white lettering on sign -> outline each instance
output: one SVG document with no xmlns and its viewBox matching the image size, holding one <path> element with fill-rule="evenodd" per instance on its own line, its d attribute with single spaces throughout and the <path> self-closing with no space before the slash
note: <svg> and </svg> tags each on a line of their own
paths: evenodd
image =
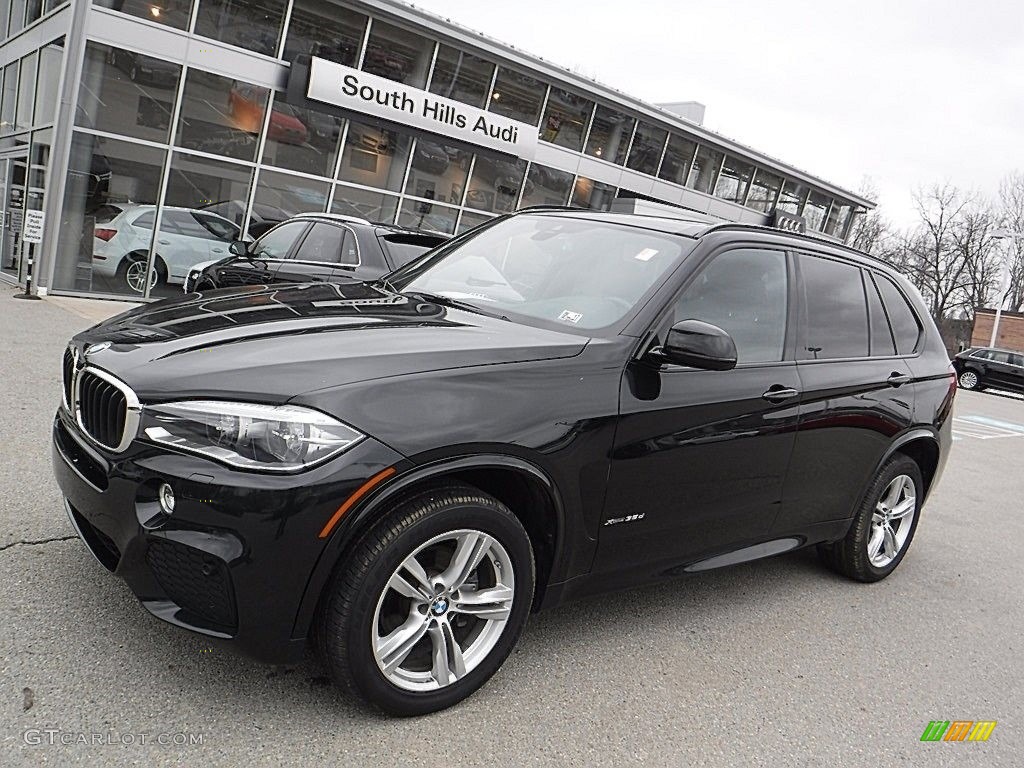
<svg viewBox="0 0 1024 768">
<path fill-rule="evenodd" d="M 464 141 L 527 159 L 533 159 L 539 130 L 534 126 L 469 106 L 456 101 L 320 58 L 313 58 L 311 62 L 307 98 Z"/>
<path fill-rule="evenodd" d="M 45 219 L 44 211 L 30 210 L 24 213 L 22 237 L 23 242 L 37 244 L 42 242 Z"/>
</svg>

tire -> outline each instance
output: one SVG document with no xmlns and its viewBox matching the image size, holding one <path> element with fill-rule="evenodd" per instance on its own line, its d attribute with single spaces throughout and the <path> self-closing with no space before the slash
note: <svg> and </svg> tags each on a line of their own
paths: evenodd
<svg viewBox="0 0 1024 768">
<path fill-rule="evenodd" d="M 958 378 L 958 382 L 960 387 L 966 390 L 978 390 L 982 389 L 980 377 L 976 372 L 970 369 L 967 369 L 962 372 Z"/>
<path fill-rule="evenodd" d="M 898 452 L 881 469 L 870 485 L 858 508 L 852 524 L 845 538 L 835 543 L 819 545 L 818 552 L 823 562 L 833 570 L 854 580 L 869 583 L 884 579 L 898 567 L 910 546 L 919 521 L 924 486 L 920 468 L 914 460 Z M 880 549 L 874 556 L 869 550 L 869 545 L 880 543 Z M 898 481 L 902 486 L 900 496 L 892 495 Z M 885 520 L 893 535 L 887 534 Z M 913 502 L 908 501 L 913 493 Z"/>
<path fill-rule="evenodd" d="M 116 271 L 116 277 L 119 285 L 134 293 L 143 294 L 145 286 L 145 276 L 139 273 L 145 272 L 146 256 L 141 254 L 128 254 L 120 263 Z M 165 284 L 167 280 L 167 271 L 162 259 L 157 256 L 154 266 L 155 275 L 152 279 L 150 291 Z"/>
<path fill-rule="evenodd" d="M 355 546 L 343 560 L 322 597 L 316 633 L 320 653 L 336 684 L 388 713 L 401 716 L 421 715 L 450 707 L 471 695 L 499 669 L 519 638 L 531 608 L 535 582 L 535 566 L 529 537 L 518 519 L 501 502 L 467 485 L 448 485 L 419 491 L 397 503 Z M 459 550 L 475 555 L 483 551 L 476 568 L 466 569 L 461 590 L 452 588 L 460 579 L 446 577 Z M 470 595 L 482 595 L 501 599 L 473 601 Z M 415 560 L 419 572 L 405 568 Z M 470 611 L 490 614 L 486 619 Z M 392 588 L 398 582 L 404 592 Z"/>
</svg>

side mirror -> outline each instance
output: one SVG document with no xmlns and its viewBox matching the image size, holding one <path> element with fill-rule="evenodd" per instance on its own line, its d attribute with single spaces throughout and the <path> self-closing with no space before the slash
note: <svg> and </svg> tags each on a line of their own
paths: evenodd
<svg viewBox="0 0 1024 768">
<path fill-rule="evenodd" d="M 724 330 L 711 324 L 692 319 L 687 319 L 677 323 L 669 330 L 665 344 L 658 351 L 662 359 L 671 363 L 709 370 L 723 371 L 733 369 L 737 363 L 737 350 L 733 338 Z"/>
<path fill-rule="evenodd" d="M 231 254 L 237 256 L 245 256 L 249 255 L 249 248 L 246 242 L 240 240 L 236 240 L 229 243 L 228 249 Z"/>
</svg>

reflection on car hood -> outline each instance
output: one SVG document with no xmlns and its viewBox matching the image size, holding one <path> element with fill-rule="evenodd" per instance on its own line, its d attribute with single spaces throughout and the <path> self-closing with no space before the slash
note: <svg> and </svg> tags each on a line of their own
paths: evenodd
<svg viewBox="0 0 1024 768">
<path fill-rule="evenodd" d="M 87 361 L 122 377 L 144 401 L 184 397 L 227 397 L 282 402 L 301 393 L 365 380 L 444 369 L 567 357 L 580 353 L 588 340 L 579 336 L 527 326 L 445 307 L 385 291 L 365 282 L 268 285 L 202 292 L 139 307 L 87 330 L 74 340 L 85 348 L 106 341 L 112 345 L 87 353 Z"/>
</svg>

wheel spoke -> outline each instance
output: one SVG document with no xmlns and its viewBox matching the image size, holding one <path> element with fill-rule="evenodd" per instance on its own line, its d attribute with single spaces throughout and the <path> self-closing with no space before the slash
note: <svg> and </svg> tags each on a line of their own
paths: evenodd
<svg viewBox="0 0 1024 768">
<path fill-rule="evenodd" d="M 433 648 L 433 659 L 431 675 L 440 687 L 448 685 L 466 674 L 466 669 L 461 648 L 456 640 L 449 624 L 445 621 L 441 621 L 430 627 L 429 632 Z"/>
<path fill-rule="evenodd" d="M 894 532 L 891 526 L 887 525 L 883 529 L 884 547 L 886 556 L 890 558 L 894 557 L 897 553 L 898 549 Z"/>
<path fill-rule="evenodd" d="M 425 594 L 410 582 L 400 573 L 396 572 L 391 578 L 389 582 L 389 587 L 403 596 L 417 601 L 421 601 L 429 599 L 429 595 Z"/>
<path fill-rule="evenodd" d="M 433 585 L 430 580 L 426 571 L 415 556 L 410 556 L 403 562 L 399 572 L 403 570 L 413 577 L 412 587 L 421 593 L 417 596 L 428 600 L 433 594 Z"/>
<path fill-rule="evenodd" d="M 414 647 L 426 633 L 428 626 L 426 618 L 413 610 L 404 624 L 399 627 L 385 637 L 378 640 L 376 652 L 385 673 L 389 674 L 405 660 Z"/>
<path fill-rule="evenodd" d="M 909 496 L 893 508 L 892 512 L 890 514 L 890 520 L 897 520 L 905 517 L 912 512 L 913 512 L 916 506 L 916 498 L 912 496 Z"/>
<path fill-rule="evenodd" d="M 459 613 L 470 615 L 483 619 L 496 620 L 503 620 L 508 618 L 510 614 L 514 595 L 514 591 L 510 588 L 503 585 L 478 590 L 462 590 L 453 605 L 453 610 Z"/>
<path fill-rule="evenodd" d="M 459 589 L 462 585 L 477 568 L 491 546 L 492 540 L 489 536 L 469 532 L 460 537 L 448 567 L 440 577 L 440 581 L 450 590 Z"/>
<path fill-rule="evenodd" d="M 883 530 L 880 528 L 874 528 L 868 543 L 868 554 L 870 559 L 874 559 L 877 558 L 881 550 L 884 538 Z"/>
<path fill-rule="evenodd" d="M 887 490 L 883 503 L 890 509 L 896 506 L 903 491 L 904 485 L 902 481 L 898 482 L 894 481 Z"/>
</svg>

